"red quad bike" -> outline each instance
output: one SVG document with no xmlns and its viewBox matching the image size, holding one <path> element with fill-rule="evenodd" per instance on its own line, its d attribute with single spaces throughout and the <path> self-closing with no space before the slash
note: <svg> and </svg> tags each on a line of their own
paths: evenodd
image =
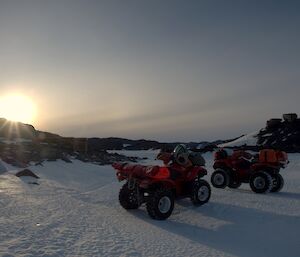
<svg viewBox="0 0 300 257">
<path fill-rule="evenodd" d="M 173 161 L 170 165 L 162 167 L 158 166 L 148 166 L 123 163 L 116 163 L 112 165 L 117 171 L 116 175 L 119 181 L 126 180 L 119 193 L 119 201 L 122 207 L 126 209 L 135 209 L 140 208 L 141 204 L 146 203 L 146 208 L 148 213 L 151 218 L 159 220 L 167 219 L 173 211 L 175 198 L 182 198 L 189 197 L 194 205 L 200 206 L 208 202 L 211 194 L 210 186 L 205 180 L 201 179 L 203 176 L 207 175 L 207 171 L 203 167 L 193 165 L 188 167 L 184 167 Z"/>
<path fill-rule="evenodd" d="M 284 182 L 283 178 L 279 173 L 281 168 L 285 168 L 288 163 L 287 153 L 281 151 L 277 151 L 270 149 L 261 150 L 255 159 L 250 153 L 241 150 L 237 151 L 234 151 L 232 155 L 228 155 L 226 151 L 221 149 L 215 153 L 215 161 L 213 166 L 215 170 L 211 177 L 211 182 L 214 187 L 219 188 L 223 188 L 227 187 L 234 188 L 238 188 L 243 183 L 250 183 L 251 190 L 257 193 L 279 192 L 283 188 Z"/>
</svg>

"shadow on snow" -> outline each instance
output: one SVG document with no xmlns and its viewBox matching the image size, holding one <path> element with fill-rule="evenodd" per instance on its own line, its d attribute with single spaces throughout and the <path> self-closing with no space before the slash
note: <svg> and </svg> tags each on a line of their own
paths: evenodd
<svg viewBox="0 0 300 257">
<path fill-rule="evenodd" d="M 146 222 L 172 233 L 186 238 L 193 241 L 213 248 L 228 253 L 240 256 L 249 257 L 255 256 L 258 257 L 262 256 L 265 257 L 270 256 L 275 257 L 294 256 L 298 256 L 300 248 L 299 239 L 300 217 L 294 216 L 281 215 L 254 209 L 226 204 L 211 202 L 198 208 L 192 206 L 183 201 L 179 201 L 179 205 L 191 208 L 195 212 L 199 214 L 199 219 L 203 219 L 210 217 L 228 222 L 215 230 L 206 228 L 190 223 L 188 219 L 185 222 L 176 220 L 176 213 L 167 220 L 163 221 L 158 221 L 150 219 L 145 210 L 139 210 L 130 212 L 130 213 Z"/>
</svg>

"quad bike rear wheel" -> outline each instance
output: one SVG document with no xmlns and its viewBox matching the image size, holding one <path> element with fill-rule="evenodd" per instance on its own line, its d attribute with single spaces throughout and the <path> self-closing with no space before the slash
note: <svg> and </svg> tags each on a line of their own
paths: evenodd
<svg viewBox="0 0 300 257">
<path fill-rule="evenodd" d="M 211 190 L 210 186 L 205 180 L 201 179 L 198 180 L 193 183 L 193 185 L 191 199 L 192 203 L 197 206 L 203 205 L 209 201 L 211 194 Z"/>
<path fill-rule="evenodd" d="M 119 195 L 119 201 L 121 206 L 125 209 L 135 209 L 139 208 L 140 205 L 138 197 L 138 193 L 136 188 L 130 189 L 128 183 L 125 183 L 120 190 Z"/>
<path fill-rule="evenodd" d="M 271 191 L 273 184 L 272 178 L 267 172 L 261 171 L 252 175 L 250 179 L 250 186 L 253 192 L 254 191 L 256 193 L 267 193 Z"/>
<path fill-rule="evenodd" d="M 162 188 L 158 188 L 149 194 L 148 199 L 146 203 L 146 208 L 148 213 L 151 218 L 158 220 L 164 220 L 168 218 L 171 214 L 174 208 L 174 196 L 171 190 Z"/>
<path fill-rule="evenodd" d="M 272 177 L 273 181 L 273 186 L 271 190 L 271 192 L 278 192 L 282 189 L 284 185 L 284 181 L 283 177 L 279 174 L 276 175 Z"/>
<path fill-rule="evenodd" d="M 211 176 L 211 182 L 214 187 L 219 188 L 224 188 L 229 185 L 229 181 L 230 179 L 228 174 L 225 170 L 219 169 L 217 169 Z"/>
</svg>

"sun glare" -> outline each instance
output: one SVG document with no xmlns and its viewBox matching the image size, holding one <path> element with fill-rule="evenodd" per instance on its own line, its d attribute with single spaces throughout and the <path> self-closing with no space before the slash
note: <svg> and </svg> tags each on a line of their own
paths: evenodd
<svg viewBox="0 0 300 257">
<path fill-rule="evenodd" d="M 31 124 L 34 120 L 36 113 L 36 108 L 32 100 L 29 98 L 23 95 L 19 95 L 15 94 L 16 95 L 10 95 L 2 97 L 0 97 L 0 118 L 5 118 L 8 120 L 22 122 Z"/>
</svg>

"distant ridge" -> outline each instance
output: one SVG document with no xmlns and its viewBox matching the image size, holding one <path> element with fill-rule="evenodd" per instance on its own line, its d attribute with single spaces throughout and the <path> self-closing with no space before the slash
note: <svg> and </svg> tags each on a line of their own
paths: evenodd
<svg viewBox="0 0 300 257">
<path fill-rule="evenodd" d="M 212 144 L 215 146 L 216 144 L 225 142 L 227 141 L 220 140 L 213 142 L 176 142 L 168 143 L 151 140 L 142 139 L 136 140 L 115 137 L 101 138 L 97 137 L 87 138 L 65 137 L 50 132 L 46 132 L 37 130 L 31 125 L 18 122 L 12 122 L 2 118 L 0 121 L 0 137 L 10 140 L 23 139 L 29 139 L 34 141 L 37 143 L 44 143 L 56 145 L 65 150 L 70 151 L 72 150 L 82 152 L 89 150 L 90 151 L 113 150 L 120 150 L 124 149 L 129 150 L 143 150 L 167 148 L 172 149 L 178 144 L 182 143 L 186 144 L 189 148 L 193 149 L 206 147 Z"/>
<path fill-rule="evenodd" d="M 202 152 L 213 151 L 220 147 L 236 149 L 241 149 L 257 151 L 263 148 L 270 148 L 282 150 L 289 152 L 300 152 L 300 120 L 295 113 L 283 114 L 283 119 L 271 119 L 267 121 L 266 127 L 258 131 L 230 140 L 220 140 L 212 142 L 181 142 L 165 143 L 147 139 L 134 140 L 116 137 L 100 138 L 95 137 L 87 138 L 63 137 L 57 134 L 36 130 L 32 125 L 19 122 L 12 122 L 0 117 L 0 158 L 5 161 L 16 166 L 25 167 L 32 161 L 38 164 L 45 160 L 53 161 L 59 159 L 70 162 L 70 157 L 85 161 L 93 162 L 101 165 L 110 164 L 116 161 L 138 161 L 137 157 L 127 157 L 123 155 L 109 153 L 108 150 L 138 150 L 161 149 L 172 151 L 177 144 L 182 143 L 186 144 L 191 150 Z"/>
</svg>

